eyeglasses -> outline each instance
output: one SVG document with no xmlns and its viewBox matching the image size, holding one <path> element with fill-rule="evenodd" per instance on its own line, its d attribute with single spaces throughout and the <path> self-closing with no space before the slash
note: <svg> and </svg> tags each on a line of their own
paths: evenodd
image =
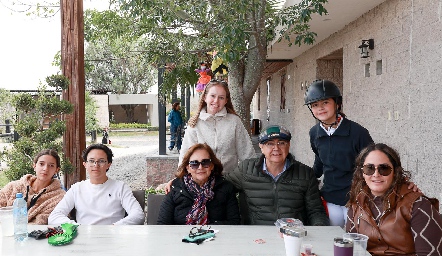
<svg viewBox="0 0 442 256">
<path fill-rule="evenodd" d="M 377 166 L 376 166 L 372 164 L 365 164 L 367 165 L 363 165 L 362 168 L 361 168 L 364 174 L 370 176 L 374 174 L 376 169 L 377 169 L 379 174 L 383 176 L 387 176 L 392 172 L 393 168 L 387 164 L 380 164 Z"/>
<path fill-rule="evenodd" d="M 210 167 L 211 161 L 211 159 L 204 159 L 200 162 L 196 160 L 190 161 L 189 164 L 192 169 L 197 170 L 201 163 L 202 167 L 202 168 L 206 168 Z"/>
<path fill-rule="evenodd" d="M 100 160 L 96 161 L 92 160 L 87 160 L 87 162 L 91 167 L 95 165 L 96 164 L 101 167 L 106 166 L 104 165 L 108 162 L 105 160 Z"/>
<path fill-rule="evenodd" d="M 215 231 L 211 230 L 211 227 L 206 225 L 202 225 L 202 226 L 198 228 L 196 227 L 192 227 L 189 233 L 189 237 L 192 238 L 209 233 L 213 233 Z"/>
<path fill-rule="evenodd" d="M 264 144 L 267 148 L 272 149 L 276 146 L 278 146 L 278 148 L 284 147 L 288 145 L 288 142 L 284 141 L 280 141 L 276 142 L 268 142 Z"/>
</svg>

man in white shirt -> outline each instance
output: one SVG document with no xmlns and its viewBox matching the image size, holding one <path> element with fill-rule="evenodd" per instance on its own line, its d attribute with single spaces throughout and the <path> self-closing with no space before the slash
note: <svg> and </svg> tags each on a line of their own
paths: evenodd
<svg viewBox="0 0 442 256">
<path fill-rule="evenodd" d="M 93 144 L 86 148 L 83 152 L 82 156 L 84 165 L 89 175 L 89 179 L 73 184 L 66 194 L 51 213 L 48 220 L 48 225 L 59 225 L 63 223 L 74 223 L 90 225 L 104 225 L 108 224 L 121 225 L 144 224 L 144 213 L 140 205 L 133 195 L 130 187 L 123 182 L 110 179 L 107 175 L 107 172 L 112 163 L 113 152 L 106 145 L 100 144 Z M 76 211 L 76 221 L 70 219 L 68 216 L 74 207 Z"/>
</svg>

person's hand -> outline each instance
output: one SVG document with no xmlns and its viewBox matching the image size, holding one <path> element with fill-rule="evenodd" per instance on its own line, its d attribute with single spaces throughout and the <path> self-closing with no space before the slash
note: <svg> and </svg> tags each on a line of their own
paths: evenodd
<svg viewBox="0 0 442 256">
<path fill-rule="evenodd" d="M 168 194 L 169 193 L 171 189 L 171 185 L 173 180 L 169 180 L 171 181 L 167 182 L 164 188 L 165 194 Z"/>
<path fill-rule="evenodd" d="M 411 189 L 415 192 L 421 192 L 421 191 L 415 183 L 411 182 L 409 182 L 408 189 Z"/>
</svg>

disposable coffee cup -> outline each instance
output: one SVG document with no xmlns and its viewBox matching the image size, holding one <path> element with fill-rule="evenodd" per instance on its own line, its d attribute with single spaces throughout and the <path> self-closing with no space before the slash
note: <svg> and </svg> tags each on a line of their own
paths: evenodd
<svg viewBox="0 0 442 256">
<path fill-rule="evenodd" d="M 366 255 L 366 251 L 368 239 L 368 236 L 362 234 L 354 233 L 347 233 L 343 235 L 343 239 L 345 240 L 352 241 L 353 243 L 353 256 L 362 256 Z"/>
<path fill-rule="evenodd" d="M 280 228 L 280 231 L 283 235 L 286 253 L 286 256 L 296 256 L 300 255 L 302 242 L 305 235 L 305 230 L 300 228 L 294 227 L 282 227 L 284 228 Z"/>
<path fill-rule="evenodd" d="M 1 207 L 0 210 L 0 225 L 1 223 L 2 236 L 13 236 L 14 234 L 13 215 L 13 207 L 11 206 L 7 206 L 9 207 Z"/>
</svg>

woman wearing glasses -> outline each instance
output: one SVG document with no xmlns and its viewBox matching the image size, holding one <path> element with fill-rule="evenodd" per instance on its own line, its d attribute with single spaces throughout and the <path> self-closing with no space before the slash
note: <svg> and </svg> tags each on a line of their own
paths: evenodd
<svg viewBox="0 0 442 256">
<path fill-rule="evenodd" d="M 82 155 L 84 168 L 85 167 L 90 179 L 76 183 L 69 189 L 64 197 L 51 213 L 48 221 L 50 225 L 59 225 L 63 223 L 74 223 L 90 225 L 104 225 L 108 224 L 123 225 L 144 224 L 144 213 L 140 205 L 133 195 L 130 187 L 123 182 L 111 179 L 107 176 L 107 172 L 112 164 L 113 153 L 106 145 L 100 144 L 94 144 L 89 146 L 84 150 Z M 76 221 L 70 220 L 67 216 L 75 207 Z"/>
<path fill-rule="evenodd" d="M 239 161 L 251 158 L 255 158 L 256 156 L 250 137 L 241 120 L 235 112 L 232 104 L 228 87 L 225 81 L 211 80 L 206 86 L 204 92 L 201 96 L 197 113 L 190 118 L 183 141 L 180 153 L 179 164 L 183 162 L 184 155 L 189 148 L 197 143 L 206 143 L 212 148 L 224 167 L 224 172 L 228 172 L 237 167 Z"/>
<path fill-rule="evenodd" d="M 222 177 L 223 166 L 210 147 L 206 144 L 195 144 L 187 150 L 182 162 L 178 169 L 175 180 L 172 181 L 171 190 L 164 199 L 161 206 L 157 223 L 167 225 L 185 225 L 235 225 L 240 223 L 239 209 L 234 186 Z"/>
<path fill-rule="evenodd" d="M 348 119 L 342 111 L 342 96 L 340 90 L 333 82 L 326 80 L 315 80 L 308 88 L 305 94 L 305 105 L 307 105 L 314 118 L 319 121 L 309 130 L 311 148 L 315 155 L 313 168 L 317 178 L 323 177 L 323 185 L 321 188 L 321 195 L 325 201 L 330 220 L 330 225 L 344 227 L 348 210 L 345 206 L 348 200 L 348 193 L 350 189 L 354 167 L 354 160 L 361 150 L 373 142 L 368 130 L 359 124 Z M 409 187 L 416 191 L 417 187 L 411 182 Z"/>
<path fill-rule="evenodd" d="M 27 202 L 28 210 L 28 223 L 31 224 L 44 225 L 48 224 L 48 217 L 57 204 L 63 197 L 65 192 L 61 187 L 60 180 L 56 178 L 61 166 L 60 162 L 60 158 L 57 152 L 51 149 L 45 149 L 38 153 L 33 160 L 33 167 L 36 175 L 28 174 L 24 175 L 20 180 L 13 181 L 4 186 L 0 191 L 0 207 L 11 206 L 16 197 L 16 193 L 22 193 L 24 198 Z"/>
<path fill-rule="evenodd" d="M 384 144 L 372 144 L 361 151 L 356 160 L 356 166 L 350 192 L 350 199 L 347 205 L 349 207 L 346 228 L 347 232 L 364 234 L 369 237 L 367 249 L 372 255 L 442 255 L 442 222 L 438 210 L 439 204 L 438 200 L 429 198 L 418 192 L 408 189 L 409 172 L 402 168 L 399 155 L 394 149 Z"/>
</svg>

